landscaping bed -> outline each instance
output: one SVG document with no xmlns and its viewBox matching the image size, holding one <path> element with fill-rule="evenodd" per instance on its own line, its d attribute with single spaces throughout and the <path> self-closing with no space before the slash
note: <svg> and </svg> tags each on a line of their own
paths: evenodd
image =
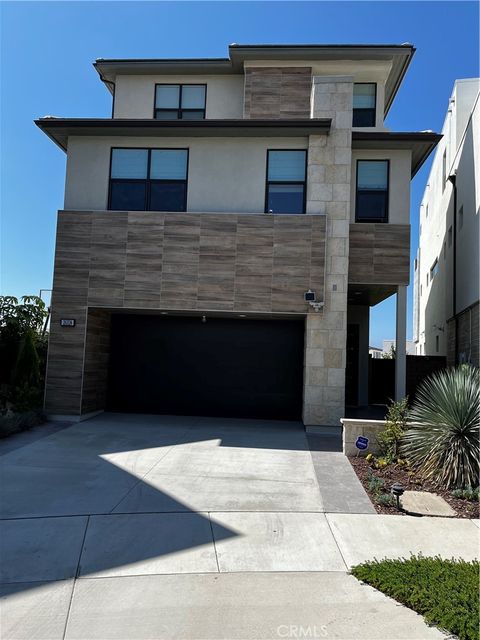
<svg viewBox="0 0 480 640">
<path fill-rule="evenodd" d="M 354 567 L 351 572 L 358 580 L 370 585 L 420 614 L 424 616 L 426 622 L 454 635 L 462 640 L 478 640 L 479 610 L 478 588 L 479 562 L 466 562 L 462 560 L 447 560 L 439 558 L 417 557 L 413 556 L 408 559 L 373 561 Z"/>
<path fill-rule="evenodd" d="M 373 468 L 364 457 L 349 457 L 350 462 L 369 497 L 378 513 L 400 515 L 405 513 L 399 512 L 394 504 L 385 504 L 378 501 L 378 493 L 372 490 L 371 476 L 378 478 L 379 482 L 374 484 L 378 487 L 382 480 L 384 484 L 383 492 L 388 494 L 393 483 L 400 483 L 406 490 L 417 491 L 423 491 L 435 493 L 443 498 L 454 510 L 459 518 L 479 518 L 480 513 L 478 500 L 469 500 L 456 497 L 453 491 L 435 487 L 432 482 L 423 479 L 410 470 L 408 466 L 393 463 L 379 469 Z"/>
<path fill-rule="evenodd" d="M 9 415 L 0 415 L 0 439 L 16 434 L 42 424 L 46 421 L 44 414 L 41 410 L 32 410 L 19 413 L 12 413 Z"/>
</svg>

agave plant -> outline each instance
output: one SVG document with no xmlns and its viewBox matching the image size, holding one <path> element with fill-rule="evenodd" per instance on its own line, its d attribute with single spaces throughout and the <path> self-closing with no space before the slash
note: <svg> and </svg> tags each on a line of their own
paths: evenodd
<svg viewBox="0 0 480 640">
<path fill-rule="evenodd" d="M 418 391 L 416 400 L 409 415 L 410 425 L 401 442 L 401 452 L 422 476 L 433 481 L 436 485 L 448 488 L 478 487 L 479 481 L 480 447 L 479 419 L 480 415 L 480 369 L 467 365 L 463 365 L 457 368 L 448 369 L 432 375 L 423 382 Z"/>
</svg>

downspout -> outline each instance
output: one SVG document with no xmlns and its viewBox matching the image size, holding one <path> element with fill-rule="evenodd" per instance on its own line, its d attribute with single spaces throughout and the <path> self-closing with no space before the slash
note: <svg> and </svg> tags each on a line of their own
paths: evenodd
<svg viewBox="0 0 480 640">
<path fill-rule="evenodd" d="M 115 100 L 115 92 L 116 86 L 114 81 L 108 80 L 99 72 L 100 79 L 104 84 L 109 86 L 111 88 L 112 94 L 112 105 L 111 116 L 112 120 L 114 118 Z"/>
<path fill-rule="evenodd" d="M 456 305 L 457 291 L 457 245 L 456 241 L 457 237 L 457 195 L 456 174 L 451 174 L 448 179 L 452 183 L 453 189 L 453 278 L 452 301 L 454 321 L 455 337 L 455 355 L 454 364 L 458 365 L 458 322 L 456 310 L 457 304 Z"/>
</svg>

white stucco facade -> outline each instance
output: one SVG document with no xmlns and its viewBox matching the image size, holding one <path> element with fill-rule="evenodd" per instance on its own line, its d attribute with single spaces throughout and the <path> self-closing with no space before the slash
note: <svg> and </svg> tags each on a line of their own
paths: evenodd
<svg viewBox="0 0 480 640">
<path fill-rule="evenodd" d="M 210 137 L 206 138 L 104 137 L 71 137 L 69 141 L 64 208 L 70 210 L 107 210 L 111 148 L 119 147 L 148 148 L 185 148 L 189 149 L 188 173 L 187 212 L 263 213 L 265 206 L 265 189 L 267 149 L 308 149 L 308 138 L 220 138 Z"/>
<path fill-rule="evenodd" d="M 480 131 L 479 78 L 456 81 L 450 100 L 442 132 L 443 138 L 438 146 L 420 208 L 419 247 L 414 266 L 414 331 L 415 351 L 417 355 L 447 355 L 452 365 L 453 361 L 450 352 L 455 349 L 455 342 L 449 322 L 470 309 L 478 316 L 479 283 Z M 457 336 L 457 361 L 475 361 L 474 355 L 469 348 L 459 345 Z M 454 184 L 448 179 L 452 176 L 456 185 L 456 195 Z M 466 341 L 472 343 L 472 337 L 465 336 Z M 472 325 L 472 317 L 466 321 Z"/>
<path fill-rule="evenodd" d="M 120 75 L 115 82 L 115 94 L 113 118 L 154 118 L 155 84 L 203 84 L 207 85 L 206 100 L 206 111 L 205 115 L 207 119 L 234 119 L 243 117 L 243 102 L 244 80 L 243 75 Z"/>
</svg>

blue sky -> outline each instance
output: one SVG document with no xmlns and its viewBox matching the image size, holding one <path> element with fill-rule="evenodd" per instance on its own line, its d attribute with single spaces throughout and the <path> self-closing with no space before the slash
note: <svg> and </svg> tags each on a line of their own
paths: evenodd
<svg viewBox="0 0 480 640">
<path fill-rule="evenodd" d="M 228 43 L 413 43 L 418 50 L 386 123 L 393 130 L 440 130 L 455 78 L 478 76 L 478 41 L 479 5 L 475 2 L 337 2 L 2 2 L 1 7 L 1 163 L 1 294 L 37 294 L 40 288 L 51 288 L 56 212 L 63 203 L 65 155 L 33 125 L 32 119 L 47 114 L 68 117 L 110 117 L 111 98 L 90 64 L 98 57 L 226 57 Z M 371 344 L 381 345 L 382 340 L 394 337 L 394 297 L 371 310 Z M 418 209 L 431 161 L 417 175 L 412 184 L 412 256 L 418 241 Z M 408 333 L 411 337 L 412 293 L 410 286 L 409 298 Z"/>
</svg>

